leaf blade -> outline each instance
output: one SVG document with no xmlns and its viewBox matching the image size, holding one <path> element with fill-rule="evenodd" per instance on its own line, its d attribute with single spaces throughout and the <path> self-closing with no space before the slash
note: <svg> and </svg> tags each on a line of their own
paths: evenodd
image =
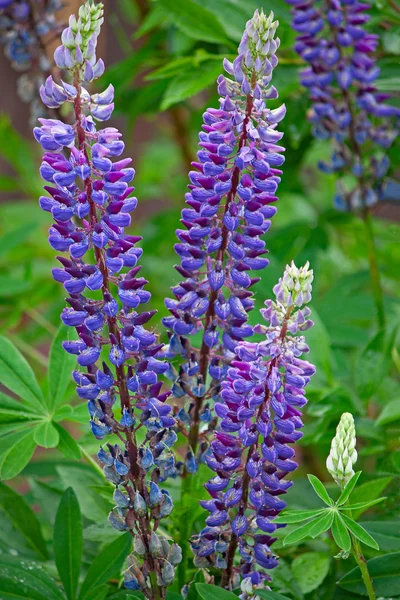
<svg viewBox="0 0 400 600">
<path fill-rule="evenodd" d="M 79 579 L 82 557 L 83 546 L 82 519 L 78 501 L 72 488 L 67 488 L 62 497 L 59 506 L 56 516 L 53 535 L 53 543 L 56 565 L 68 599 L 75 600 Z"/>
<path fill-rule="evenodd" d="M 344 514 L 340 516 L 349 530 L 353 535 L 363 543 L 379 551 L 379 545 L 369 533 L 358 523 L 357 523 L 352 519 Z"/>
<path fill-rule="evenodd" d="M 311 474 L 307 475 L 308 479 L 314 490 L 323 502 L 329 506 L 333 506 L 333 501 L 330 497 L 325 487 L 321 481 L 315 476 Z"/>
</svg>

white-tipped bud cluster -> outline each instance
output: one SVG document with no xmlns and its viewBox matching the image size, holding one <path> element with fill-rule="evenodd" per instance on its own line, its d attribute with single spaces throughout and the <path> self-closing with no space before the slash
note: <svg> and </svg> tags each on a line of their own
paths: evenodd
<svg viewBox="0 0 400 600">
<path fill-rule="evenodd" d="M 259 75 L 263 69 L 265 74 L 269 74 L 264 69 L 269 66 L 270 72 L 277 64 L 275 53 L 280 44 L 279 38 L 275 39 L 274 38 L 279 22 L 274 20 L 274 13 L 271 11 L 268 18 L 261 8 L 261 11 L 256 10 L 252 18 L 247 22 L 244 34 L 239 47 L 239 52 L 245 54 L 245 63 L 248 68 L 254 68 Z M 270 65 L 267 62 L 269 57 Z"/>
<path fill-rule="evenodd" d="M 352 414 L 348 413 L 343 413 L 337 428 L 335 437 L 332 440 L 330 453 L 326 462 L 327 469 L 337 484 L 342 488 L 344 487 L 354 474 L 353 466 L 357 460 L 356 441 L 356 434 L 354 420 Z"/>
<path fill-rule="evenodd" d="M 287 265 L 283 276 L 273 290 L 278 301 L 286 307 L 295 306 L 299 307 L 311 301 L 311 297 L 313 276 L 313 270 L 308 268 L 310 267 L 308 260 L 303 267 L 298 268 L 292 260 L 291 266 Z"/>
</svg>

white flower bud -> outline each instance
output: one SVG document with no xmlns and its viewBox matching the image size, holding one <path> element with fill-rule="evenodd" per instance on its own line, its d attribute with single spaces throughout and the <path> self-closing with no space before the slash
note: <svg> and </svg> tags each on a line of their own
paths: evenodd
<svg viewBox="0 0 400 600">
<path fill-rule="evenodd" d="M 330 453 L 326 462 L 327 469 L 337 484 L 343 489 L 354 474 L 353 466 L 357 460 L 356 441 L 356 434 L 353 416 L 349 413 L 343 413 L 337 428 L 335 436 L 332 441 Z"/>
</svg>

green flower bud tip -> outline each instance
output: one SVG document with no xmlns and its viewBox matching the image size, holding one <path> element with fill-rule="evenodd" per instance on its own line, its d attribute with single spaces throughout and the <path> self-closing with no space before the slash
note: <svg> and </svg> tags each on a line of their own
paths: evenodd
<svg viewBox="0 0 400 600">
<path fill-rule="evenodd" d="M 337 428 L 335 436 L 332 441 L 330 453 L 326 462 L 327 469 L 337 484 L 343 489 L 354 474 L 353 466 L 357 460 L 356 441 L 356 434 L 354 420 L 353 416 L 349 413 L 343 413 Z"/>
<path fill-rule="evenodd" d="M 310 302 L 311 298 L 313 275 L 313 270 L 309 268 L 310 264 L 307 260 L 306 264 L 302 267 L 298 268 L 292 260 L 291 265 L 287 265 L 283 276 L 274 288 L 274 292 L 279 302 L 288 307 L 294 305 L 299 307 Z"/>
</svg>

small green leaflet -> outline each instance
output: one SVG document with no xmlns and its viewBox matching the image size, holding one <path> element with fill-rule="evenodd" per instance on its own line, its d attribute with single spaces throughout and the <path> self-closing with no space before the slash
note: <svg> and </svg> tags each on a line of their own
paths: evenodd
<svg viewBox="0 0 400 600">
<path fill-rule="evenodd" d="M 330 497 L 324 485 L 316 476 L 309 474 L 307 477 L 312 486 L 316 493 L 321 499 L 326 504 L 329 506 L 333 506 L 333 501 Z"/>
</svg>

